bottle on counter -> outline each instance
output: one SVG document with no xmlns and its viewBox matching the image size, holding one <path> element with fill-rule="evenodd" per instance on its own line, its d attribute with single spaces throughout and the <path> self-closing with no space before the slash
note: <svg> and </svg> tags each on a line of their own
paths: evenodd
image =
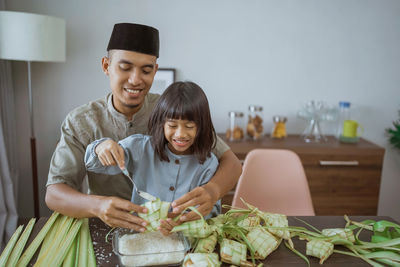
<svg viewBox="0 0 400 267">
<path fill-rule="evenodd" d="M 339 104 L 339 110 L 337 123 L 336 136 L 337 139 L 340 140 L 340 136 L 342 135 L 343 131 L 343 124 L 345 120 L 349 120 L 351 119 L 350 110 L 351 103 L 346 101 L 340 101 Z"/>
<path fill-rule="evenodd" d="M 287 122 L 287 117 L 281 116 L 273 116 L 273 120 L 274 124 L 273 128 L 271 132 L 271 138 L 283 138 L 287 137 L 286 127 L 285 123 Z"/>
<path fill-rule="evenodd" d="M 249 108 L 248 122 L 246 130 L 247 132 L 248 137 L 254 140 L 257 140 L 263 137 L 264 130 L 263 125 L 263 107 L 261 106 L 250 105 Z"/>
<path fill-rule="evenodd" d="M 229 123 L 229 127 L 226 132 L 226 136 L 227 140 L 232 141 L 239 141 L 243 139 L 244 137 L 244 133 L 243 129 L 244 123 L 244 114 L 241 112 L 235 111 L 231 111 L 228 113 L 230 121 Z"/>
</svg>

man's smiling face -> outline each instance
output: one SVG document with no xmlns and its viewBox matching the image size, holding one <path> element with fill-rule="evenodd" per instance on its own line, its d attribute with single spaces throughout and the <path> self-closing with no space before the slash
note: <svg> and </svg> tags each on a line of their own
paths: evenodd
<svg viewBox="0 0 400 267">
<path fill-rule="evenodd" d="M 131 116 L 138 111 L 141 107 L 147 94 L 151 87 L 156 72 L 158 68 L 155 56 L 140 53 L 131 51 L 121 50 L 111 50 L 109 53 L 109 57 L 103 57 L 102 62 L 103 72 L 110 77 L 110 85 L 113 95 L 113 104 L 115 109 L 127 116 Z"/>
</svg>

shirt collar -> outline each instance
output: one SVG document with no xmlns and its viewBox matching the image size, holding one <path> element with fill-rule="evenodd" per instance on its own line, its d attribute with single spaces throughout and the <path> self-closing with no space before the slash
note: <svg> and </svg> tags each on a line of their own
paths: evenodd
<svg viewBox="0 0 400 267">
<path fill-rule="evenodd" d="M 167 155 L 170 160 L 172 159 L 173 160 L 177 159 L 182 160 L 184 159 L 193 157 L 193 154 L 178 155 L 173 153 L 169 148 L 167 143 L 165 146 L 165 150 Z"/>
</svg>

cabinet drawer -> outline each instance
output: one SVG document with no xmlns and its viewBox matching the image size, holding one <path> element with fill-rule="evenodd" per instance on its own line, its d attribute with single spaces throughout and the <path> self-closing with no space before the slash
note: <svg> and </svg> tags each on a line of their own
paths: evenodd
<svg viewBox="0 0 400 267">
<path fill-rule="evenodd" d="M 382 162 L 373 156 L 331 155 L 310 155 L 302 158 L 311 193 L 314 206 L 317 215 L 376 215 L 380 187 Z"/>
</svg>

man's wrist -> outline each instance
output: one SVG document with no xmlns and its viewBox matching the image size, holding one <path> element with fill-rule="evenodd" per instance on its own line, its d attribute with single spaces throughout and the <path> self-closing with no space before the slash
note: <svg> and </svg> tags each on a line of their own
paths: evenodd
<svg viewBox="0 0 400 267">
<path fill-rule="evenodd" d="M 203 186 L 211 196 L 212 200 L 215 202 L 221 198 L 222 198 L 220 189 L 217 183 L 209 182 Z"/>
<path fill-rule="evenodd" d="M 98 195 L 87 195 L 89 199 L 88 201 L 89 205 L 89 209 L 88 210 L 91 215 L 91 217 L 99 217 L 101 205 L 102 200 L 106 197 Z"/>
</svg>

